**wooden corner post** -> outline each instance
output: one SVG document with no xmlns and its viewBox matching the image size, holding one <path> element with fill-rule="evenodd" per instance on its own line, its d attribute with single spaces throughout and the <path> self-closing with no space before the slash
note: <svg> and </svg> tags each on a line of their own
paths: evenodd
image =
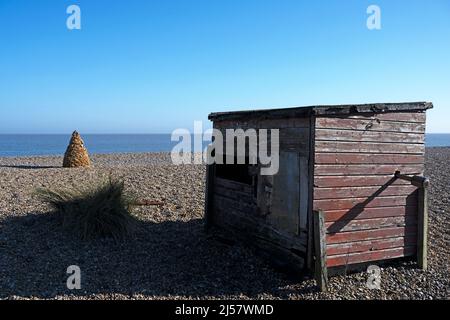
<svg viewBox="0 0 450 320">
<path fill-rule="evenodd" d="M 417 262 L 420 268 L 427 271 L 427 245 L 428 223 L 428 193 L 429 179 L 425 177 L 421 176 L 412 176 L 403 175 L 398 170 L 395 174 L 396 178 L 405 180 L 410 181 L 412 185 L 418 187 L 418 222 L 417 245 Z"/>
<path fill-rule="evenodd" d="M 417 258 L 419 267 L 424 270 L 427 270 L 428 265 L 427 262 L 427 248 L 428 214 L 428 179 L 426 179 L 423 184 L 418 191 L 418 231 L 417 254 Z"/>
<path fill-rule="evenodd" d="M 315 277 L 318 286 L 322 292 L 327 291 L 328 282 L 327 267 L 326 262 L 327 258 L 326 249 L 326 233 L 324 212 L 321 210 L 317 211 L 314 211 L 314 229 L 315 263 Z"/>
<path fill-rule="evenodd" d="M 205 181 L 206 179 L 205 190 L 205 205 L 204 209 L 205 221 L 205 230 L 208 232 L 212 224 L 212 217 L 214 208 L 213 207 L 213 201 L 214 187 L 215 165 L 213 164 L 207 164 L 206 169 L 206 174 Z"/>
</svg>

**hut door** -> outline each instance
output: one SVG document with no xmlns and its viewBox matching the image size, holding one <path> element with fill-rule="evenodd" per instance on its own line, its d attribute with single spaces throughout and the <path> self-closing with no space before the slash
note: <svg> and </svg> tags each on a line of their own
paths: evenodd
<svg viewBox="0 0 450 320">
<path fill-rule="evenodd" d="M 273 185 L 271 199 L 270 219 L 272 224 L 280 230 L 296 235 L 301 235 L 306 227 L 308 184 L 307 174 L 308 170 L 308 159 L 295 152 L 286 152 L 280 151 L 279 172 L 273 176 Z"/>
</svg>

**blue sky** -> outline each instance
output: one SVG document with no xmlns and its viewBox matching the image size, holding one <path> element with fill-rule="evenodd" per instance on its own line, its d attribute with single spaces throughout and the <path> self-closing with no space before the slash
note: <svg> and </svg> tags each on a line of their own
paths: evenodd
<svg viewBox="0 0 450 320">
<path fill-rule="evenodd" d="M 450 0 L 391 0 L 387 1 L 341 0 L 306 1 L 294 0 L 191 0 L 187 1 L 89 0 L 0 0 L 0 133 L 68 133 L 76 129 L 85 133 L 165 133 L 177 128 L 192 128 L 194 120 L 204 120 L 206 126 L 208 113 L 215 111 L 325 104 L 413 101 L 432 101 L 436 108 L 428 113 L 428 132 L 450 132 Z M 66 27 L 66 8 L 72 4 L 80 5 L 82 29 L 69 31 Z M 381 8 L 382 30 L 371 30 L 366 28 L 367 6 L 375 4 Z"/>
</svg>

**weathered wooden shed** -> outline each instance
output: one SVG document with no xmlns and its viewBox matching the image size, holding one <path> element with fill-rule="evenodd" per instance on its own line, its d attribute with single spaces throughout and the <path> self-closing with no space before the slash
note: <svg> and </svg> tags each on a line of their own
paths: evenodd
<svg viewBox="0 0 450 320">
<path fill-rule="evenodd" d="M 208 228 L 217 227 L 224 229 L 232 237 L 242 239 L 254 245 L 258 251 L 277 263 L 299 270 L 315 271 L 318 277 L 326 277 L 327 268 L 346 266 L 409 256 L 416 256 L 421 267 L 426 268 L 426 235 L 427 225 L 426 186 L 428 182 L 423 176 L 424 166 L 426 110 L 432 108 L 432 104 L 427 102 L 352 105 L 314 106 L 279 109 L 213 113 L 209 115 L 214 128 L 224 131 L 228 129 L 279 129 L 279 172 L 274 175 L 260 175 L 260 165 L 238 164 L 208 164 L 205 214 Z"/>
</svg>

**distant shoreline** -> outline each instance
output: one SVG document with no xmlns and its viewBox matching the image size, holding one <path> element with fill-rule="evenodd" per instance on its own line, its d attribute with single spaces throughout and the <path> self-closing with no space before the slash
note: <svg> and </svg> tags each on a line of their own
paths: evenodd
<svg viewBox="0 0 450 320">
<path fill-rule="evenodd" d="M 122 152 L 100 153 L 89 153 L 90 158 L 91 157 L 114 156 L 122 156 L 143 155 L 151 155 L 166 154 L 170 154 L 170 152 L 168 151 L 161 151 L 159 152 L 155 151 L 153 152 Z M 33 155 L 5 156 L 0 156 L 0 159 L 27 159 L 25 158 L 33 159 L 44 158 L 42 159 L 53 158 L 62 158 L 64 157 L 64 153 L 59 154 L 39 155 Z"/>
<path fill-rule="evenodd" d="M 85 146 L 90 154 L 109 154 L 170 152 L 181 141 L 172 141 L 170 134 L 157 134 L 125 135 L 116 134 L 112 135 L 94 135 L 84 134 L 82 136 Z M 4 135 L 0 134 L 0 157 L 55 156 L 59 156 L 63 155 L 67 147 L 70 137 L 69 135 Z M 450 146 L 450 134 L 426 134 L 425 147 L 441 147 Z M 191 146 L 196 152 L 204 150 L 211 140 L 202 140 L 202 145 L 194 146 L 194 137 L 191 135 Z"/>
<path fill-rule="evenodd" d="M 148 156 L 164 156 L 162 157 L 168 156 L 170 159 L 170 151 L 151 151 L 147 152 L 121 152 L 99 153 L 89 153 L 90 157 L 96 158 L 113 157 L 124 157 L 135 156 L 133 157 L 139 156 L 143 157 Z M 0 155 L 0 159 L 8 159 L 10 160 L 15 159 L 26 159 L 30 160 L 37 159 L 51 159 L 53 158 L 62 160 L 64 153 L 59 154 L 37 155 L 1 156 Z M 426 146 L 425 149 L 450 149 L 450 146 Z"/>
</svg>

